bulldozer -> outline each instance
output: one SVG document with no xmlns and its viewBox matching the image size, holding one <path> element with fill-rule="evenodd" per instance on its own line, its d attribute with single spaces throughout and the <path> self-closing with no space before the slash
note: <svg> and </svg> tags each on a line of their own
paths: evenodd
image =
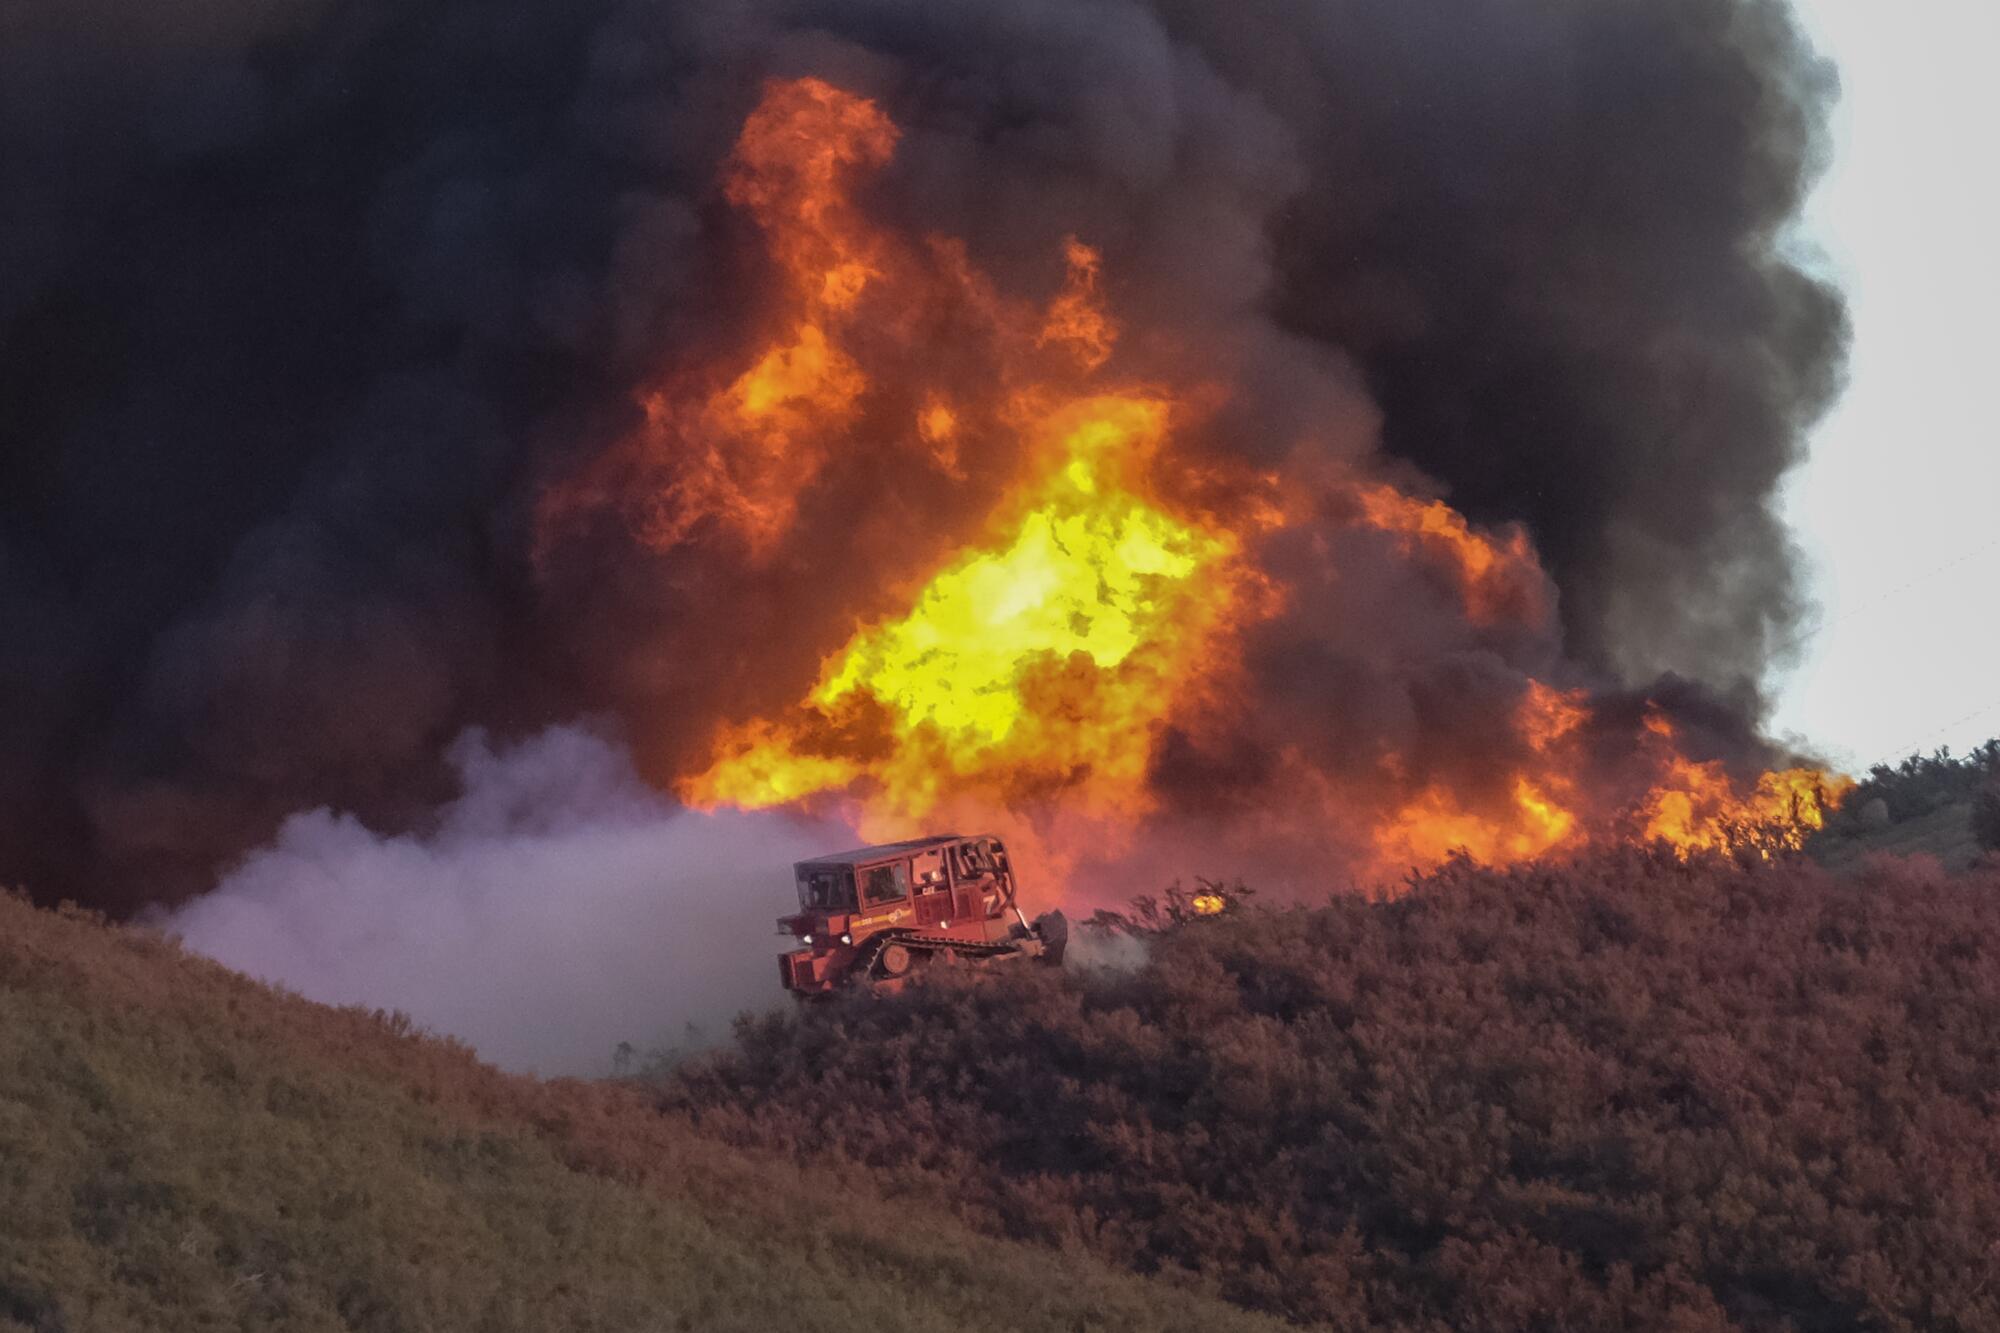
<svg viewBox="0 0 2000 1333">
<path fill-rule="evenodd" d="M 945 962 L 991 963 L 1022 958 L 1060 966 L 1067 942 L 1067 919 L 1053 911 L 1030 923 L 1018 905 L 1015 876 L 1004 843 L 994 835 L 953 835 L 868 846 L 794 864 L 800 912 L 778 919 L 779 930 L 800 945 L 780 956 L 780 975 L 785 988 L 800 999 L 820 997 L 857 984 L 893 991 L 924 966 Z"/>
</svg>

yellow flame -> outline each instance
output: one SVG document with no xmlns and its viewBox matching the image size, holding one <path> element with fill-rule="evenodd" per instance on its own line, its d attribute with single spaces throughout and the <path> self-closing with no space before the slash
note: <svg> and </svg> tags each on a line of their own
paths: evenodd
<svg viewBox="0 0 2000 1333">
<path fill-rule="evenodd" d="M 943 788 L 1077 787 L 1086 804 L 1136 814 L 1144 804 L 1144 779 L 1156 731 L 1187 685 L 1213 663 L 1215 641 L 1236 605 L 1229 567 L 1238 550 L 1234 537 L 1176 516 L 1143 494 L 1144 472 L 1168 429 L 1168 405 L 1158 399 L 1108 394 L 1070 404 L 1039 425 L 1044 474 L 1021 498 L 1005 542 L 968 549 L 933 577 L 905 616 L 862 629 L 828 661 L 798 720 L 788 724 L 751 723 L 724 733 L 716 765 L 687 784 L 683 794 L 694 804 L 769 807 L 868 776 L 875 790 L 869 805 L 884 817 L 924 814 Z"/>
<path fill-rule="evenodd" d="M 1719 761 L 1691 762 L 1678 751 L 1676 727 L 1656 710 L 1643 719 L 1644 728 L 1664 751 L 1665 775 L 1652 791 L 1642 812 L 1644 839 L 1665 842 L 1685 856 L 1701 850 L 1727 850 L 1749 839 L 1798 850 L 1812 832 L 1824 826 L 1826 815 L 1838 807 L 1855 784 L 1853 778 L 1804 767 L 1762 773 L 1751 791 L 1742 792 Z"/>
<path fill-rule="evenodd" d="M 1763 773 L 1750 793 L 1741 792 L 1718 761 L 1696 763 L 1677 756 L 1669 762 L 1669 777 L 1650 795 L 1642 837 L 1666 842 L 1684 855 L 1700 850 L 1727 849 L 1755 836 L 1797 850 L 1810 833 L 1823 827 L 1827 813 L 1837 808 L 1854 784 L 1852 779 L 1803 767 Z"/>
</svg>

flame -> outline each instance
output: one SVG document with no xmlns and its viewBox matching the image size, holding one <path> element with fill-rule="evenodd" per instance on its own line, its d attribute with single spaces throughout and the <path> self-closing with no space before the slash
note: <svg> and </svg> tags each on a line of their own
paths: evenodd
<svg viewBox="0 0 2000 1333">
<path fill-rule="evenodd" d="M 1546 754 L 1583 725 L 1588 716 L 1588 698 L 1583 690 L 1560 691 L 1537 680 L 1530 680 L 1518 714 L 1518 722 L 1521 732 L 1536 752 Z"/>
<path fill-rule="evenodd" d="M 1100 368 L 1109 358 L 1117 336 L 1117 326 L 1098 304 L 1101 254 L 1072 236 L 1064 242 L 1068 276 L 1066 288 L 1052 305 L 1037 340 L 1038 347 L 1060 342 L 1071 346 L 1081 364 L 1090 371 Z"/>
<path fill-rule="evenodd" d="M 1444 785 L 1430 784 L 1376 828 L 1373 840 L 1378 873 L 1391 874 L 1415 866 L 1435 865 L 1456 851 L 1490 864 L 1503 864 L 1538 857 L 1582 839 L 1584 828 L 1574 808 L 1577 797 L 1565 743 L 1584 723 L 1589 713 L 1584 691 L 1563 691 L 1531 679 L 1515 709 L 1512 727 L 1523 748 L 1518 767 L 1504 787 L 1504 798 L 1477 806 Z"/>
<path fill-rule="evenodd" d="M 1823 827 L 1827 814 L 1836 809 L 1855 784 L 1851 778 L 1804 767 L 1762 773 L 1748 791 L 1741 789 L 1718 761 L 1693 762 L 1671 748 L 1664 755 L 1665 776 L 1645 800 L 1642 838 L 1664 842 L 1685 856 L 1700 850 L 1728 850 L 1741 845 L 1776 846 L 1792 850 L 1801 848 L 1808 834 Z M 1670 720 L 1651 712 L 1644 719 L 1645 730 L 1664 746 L 1672 746 L 1678 735 Z"/>
<path fill-rule="evenodd" d="M 1436 865 L 1457 851 L 1485 863 L 1500 864 L 1535 858 L 1561 845 L 1576 827 L 1575 817 L 1525 775 L 1514 781 L 1508 802 L 1492 813 L 1466 807 L 1458 795 L 1439 785 L 1429 786 L 1376 831 L 1376 855 L 1383 868 Z"/>
<path fill-rule="evenodd" d="M 1374 849 L 1380 872 L 1435 864 L 1458 852 L 1493 866 L 1533 859 L 1567 845 L 1583 831 L 1573 810 L 1574 787 L 1559 749 L 1584 721 L 1586 705 L 1582 691 L 1562 691 L 1531 680 L 1514 714 L 1514 730 L 1526 748 L 1521 767 L 1506 784 L 1506 799 L 1479 810 L 1445 787 L 1431 784 L 1375 830 Z"/>
<path fill-rule="evenodd" d="M 1364 523 L 1395 537 L 1406 552 L 1421 555 L 1451 573 L 1466 610 L 1477 623 L 1492 624 L 1507 620 L 1536 625 L 1547 621 L 1551 611 L 1542 593 L 1544 583 L 1540 565 L 1524 530 L 1516 526 L 1499 538 L 1475 531 L 1464 517 L 1440 500 L 1417 500 L 1385 484 L 1361 488 L 1357 494 Z"/>
<path fill-rule="evenodd" d="M 742 129 L 726 175 L 725 198 L 751 214 L 765 232 L 770 253 L 786 271 L 810 319 L 853 307 L 870 280 L 880 276 L 881 241 L 851 201 L 852 183 L 858 175 L 888 163 L 900 136 L 897 128 L 872 100 L 854 96 L 815 77 L 772 83 Z"/>
<path fill-rule="evenodd" d="M 1066 404 L 1032 425 L 1034 451 L 1043 459 L 1039 478 L 994 524 L 1003 541 L 964 550 L 922 588 L 908 614 L 862 629 L 828 661 L 796 718 L 780 725 L 759 721 L 728 729 L 718 739 L 719 762 L 686 784 L 683 795 L 695 805 L 760 808 L 866 780 L 872 789 L 863 812 L 870 823 L 886 827 L 930 813 L 949 791 L 984 790 L 997 796 L 1065 787 L 1085 808 L 1135 817 L 1150 807 L 1145 780 L 1154 734 L 1188 692 L 1221 667 L 1220 638 L 1240 606 L 1237 540 L 1229 533 L 1176 515 L 1146 496 L 1146 473 L 1167 435 L 1171 406 L 1163 400 L 1109 394 Z"/>
<path fill-rule="evenodd" d="M 855 178 L 888 162 L 900 133 L 875 104 L 811 78 L 773 84 L 745 124 L 727 168 L 724 197 L 753 216 L 785 278 L 791 303 L 781 317 L 782 332 L 747 367 L 719 387 L 705 386 L 703 374 L 677 376 L 641 400 L 646 426 L 625 448 L 543 501 L 539 547 L 576 514 L 610 502 L 626 510 L 640 539 L 663 550 L 691 540 L 707 526 L 736 535 L 753 559 L 767 555 L 793 524 L 799 495 L 817 478 L 841 432 L 852 425 L 869 381 L 839 340 L 868 286 L 883 276 L 886 250 L 849 198 Z"/>
<path fill-rule="evenodd" d="M 869 102 L 811 80 L 774 85 L 739 142 L 728 198 L 756 214 L 801 310 L 790 332 L 702 410 L 712 448 L 674 481 L 673 512 L 725 518 L 757 547 L 787 528 L 796 496 L 821 466 L 813 444 L 849 424 L 869 383 L 834 337 L 844 326 L 838 316 L 874 285 L 896 309 L 949 300 L 985 319 L 996 346 L 996 379 L 1011 386 L 993 424 L 1011 435 L 1028 466 L 993 508 L 981 537 L 954 552 L 910 594 L 904 612 L 857 627 L 794 709 L 719 727 L 707 768 L 681 782 L 681 796 L 694 806 L 762 808 L 838 792 L 853 799 L 863 830 L 901 830 L 969 792 L 997 810 L 1026 795 L 1063 792 L 1067 806 L 1130 824 L 1153 806 L 1145 781 L 1158 735 L 1169 719 L 1230 670 L 1229 631 L 1252 613 L 1257 580 L 1242 559 L 1242 541 L 1218 520 L 1166 499 L 1156 482 L 1179 402 L 1158 388 L 1093 382 L 1114 352 L 1119 326 L 1100 305 L 1101 255 L 1074 236 L 1064 243 L 1065 283 L 1038 318 L 1016 314 L 952 241 L 932 238 L 926 272 L 860 226 L 845 196 L 858 170 L 884 162 L 895 132 Z M 945 475 L 961 479 L 967 405 L 949 384 L 932 384 L 916 396 L 915 434 Z"/>
<path fill-rule="evenodd" d="M 592 507 L 614 506 L 654 546 L 731 540 L 753 564 L 784 546 L 817 482 L 857 450 L 893 450 L 940 484 L 991 503 L 923 548 L 922 565 L 826 654 L 789 708 L 716 722 L 705 755 L 677 783 L 681 798 L 700 808 L 836 803 L 869 837 L 901 837 L 948 812 L 1020 834 L 1014 811 L 1051 808 L 1113 849 L 1160 806 L 1150 782 L 1168 729 L 1226 731 L 1246 633 L 1285 597 L 1257 563 L 1262 539 L 1329 513 L 1379 537 L 1444 591 L 1478 630 L 1540 633 L 1553 625 L 1551 586 L 1523 528 L 1478 528 L 1445 503 L 1351 476 L 1302 487 L 1274 471 L 1233 475 L 1181 456 L 1175 442 L 1219 391 L 1207 385 L 1170 388 L 1117 375 L 1121 326 L 1105 306 L 1104 255 L 1075 235 L 1063 241 L 1059 290 L 1041 305 L 1002 293 L 948 236 L 911 244 L 875 227 L 853 200 L 857 184 L 889 162 L 900 135 L 875 103 L 813 78 L 773 82 L 745 124 L 726 168 L 723 197 L 755 222 L 773 269 L 748 343 L 671 373 L 641 398 L 645 423 L 628 444 L 545 501 L 545 525 Z M 1792 847 L 1842 798 L 1845 780 L 1793 768 L 1739 787 L 1720 762 L 1688 759 L 1667 716 L 1651 711 L 1629 735 L 1610 735 L 1589 694 L 1528 677 L 1475 765 L 1421 767 L 1410 754 L 1380 755 L 1373 778 L 1339 774 L 1280 745 L 1285 808 L 1250 812 L 1241 825 L 1297 838 L 1337 824 L 1384 875 L 1436 864 L 1455 852 L 1505 864 L 1623 836 L 1663 840 L 1685 853 L 1734 846 L 1755 830 L 1776 827 Z M 974 329 L 969 348 L 935 354 L 939 327 Z M 1201 894 L 1193 911 L 1221 911 L 1222 895 Z M 1612 753 L 1618 782 L 1603 781 L 1602 754 Z"/>
<path fill-rule="evenodd" d="M 1222 914 L 1228 907 L 1228 899 L 1221 894 L 1212 892 L 1202 892 L 1194 895 L 1189 901 L 1189 906 L 1193 913 L 1199 916 L 1212 916 Z"/>
<path fill-rule="evenodd" d="M 1670 719 L 1654 709 L 1645 713 L 1629 761 L 1652 765 L 1651 781 L 1634 808 L 1596 808 L 1589 819 L 1579 812 L 1594 803 L 1579 784 L 1580 760 L 1572 741 L 1590 720 L 1590 702 L 1583 690 L 1564 691 L 1530 680 L 1512 722 L 1525 751 L 1502 800 L 1479 803 L 1443 785 L 1430 784 L 1375 828 L 1374 843 L 1378 874 L 1435 864 L 1456 851 L 1490 864 L 1508 864 L 1634 832 L 1640 840 L 1664 842 L 1681 855 L 1742 848 L 1799 850 L 1854 785 L 1853 779 L 1806 766 L 1766 772 L 1745 789 L 1719 761 L 1694 761 L 1681 752 L 1678 732 Z"/>
</svg>

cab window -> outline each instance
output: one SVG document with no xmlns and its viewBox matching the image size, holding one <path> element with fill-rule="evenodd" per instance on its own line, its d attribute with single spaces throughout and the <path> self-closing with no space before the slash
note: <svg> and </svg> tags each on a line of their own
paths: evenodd
<svg viewBox="0 0 2000 1333">
<path fill-rule="evenodd" d="M 932 892 L 944 889 L 946 885 L 943 851 L 931 851 L 916 855 L 912 862 L 912 878 L 919 892 Z"/>
<path fill-rule="evenodd" d="M 897 862 L 891 864 L 871 867 L 861 872 L 862 905 L 866 907 L 907 898 L 910 890 L 909 862 Z"/>
<path fill-rule="evenodd" d="M 958 872 L 961 880 L 975 879 L 990 873 L 993 868 L 986 849 L 986 844 L 982 842 L 964 843 L 956 849 L 958 860 Z"/>
<path fill-rule="evenodd" d="M 798 875 L 799 898 L 802 909 L 806 911 L 829 911 L 852 910 L 854 902 L 854 892 L 851 872 L 845 869 L 813 869 L 800 871 Z"/>
</svg>

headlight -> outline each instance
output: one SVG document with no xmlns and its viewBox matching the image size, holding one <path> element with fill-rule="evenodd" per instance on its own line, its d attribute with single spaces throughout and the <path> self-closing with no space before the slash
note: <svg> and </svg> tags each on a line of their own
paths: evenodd
<svg viewBox="0 0 2000 1333">
<path fill-rule="evenodd" d="M 840 936 L 840 942 L 844 945 L 852 945 L 853 941 L 851 933 L 845 932 Z"/>
<path fill-rule="evenodd" d="M 809 933 L 805 933 L 800 937 L 803 943 L 808 946 L 812 945 L 813 941 L 813 935 Z"/>
</svg>

